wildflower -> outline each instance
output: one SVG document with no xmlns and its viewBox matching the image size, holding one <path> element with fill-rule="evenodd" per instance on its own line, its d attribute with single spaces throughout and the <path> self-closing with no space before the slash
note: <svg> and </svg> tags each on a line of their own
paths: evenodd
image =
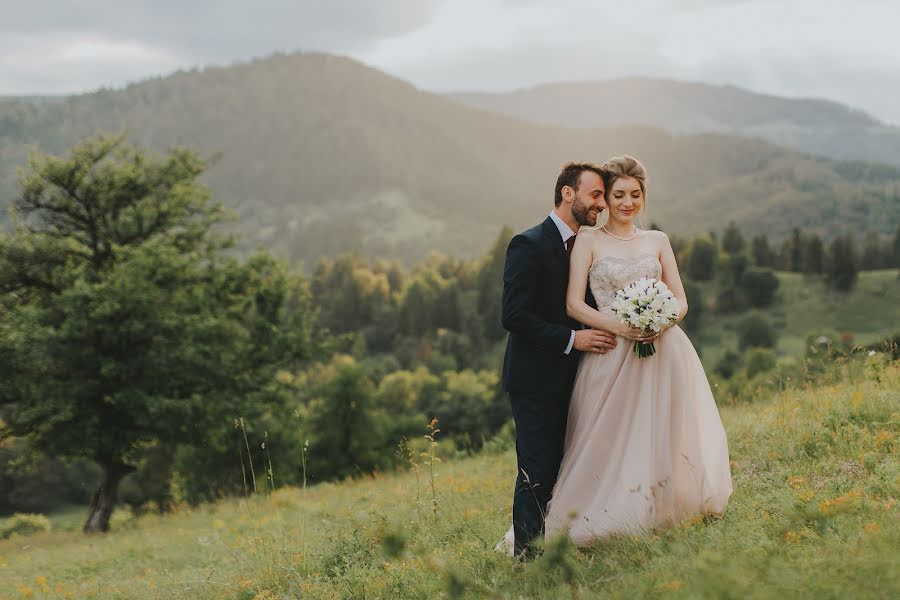
<svg viewBox="0 0 900 600">
<path fill-rule="evenodd" d="M 784 533 L 783 538 L 787 541 L 793 543 L 800 543 L 802 540 L 801 536 L 797 533 L 793 531 L 788 531 Z"/>
<path fill-rule="evenodd" d="M 880 449 L 883 445 L 886 449 L 891 446 L 893 441 L 893 435 L 890 431 L 884 430 L 880 430 L 876 433 L 875 440 L 876 447 Z"/>
<path fill-rule="evenodd" d="M 239 586 L 243 589 L 249 589 L 253 584 L 253 580 L 247 579 L 243 579 L 239 580 Z"/>
<path fill-rule="evenodd" d="M 788 485 L 792 488 L 796 489 L 798 487 L 802 484 L 806 482 L 806 478 L 799 476 L 791 476 L 788 481 Z"/>
<path fill-rule="evenodd" d="M 869 523 L 865 525 L 864 526 L 864 530 L 869 533 L 873 533 L 880 530 L 881 526 L 877 523 Z"/>
<path fill-rule="evenodd" d="M 31 598 L 34 596 L 34 592 L 29 586 L 25 585 L 26 586 L 20 586 L 17 590 L 20 595 L 25 598 Z"/>
<path fill-rule="evenodd" d="M 657 587 L 660 589 L 672 591 L 676 591 L 682 589 L 684 585 L 683 581 L 679 579 L 675 579 L 669 582 L 661 584 Z"/>
<path fill-rule="evenodd" d="M 829 516 L 836 514 L 842 510 L 854 508 L 858 506 L 862 494 L 857 490 L 851 490 L 851 491 L 834 499 L 821 501 L 818 506 L 819 512 L 824 515 Z"/>
</svg>

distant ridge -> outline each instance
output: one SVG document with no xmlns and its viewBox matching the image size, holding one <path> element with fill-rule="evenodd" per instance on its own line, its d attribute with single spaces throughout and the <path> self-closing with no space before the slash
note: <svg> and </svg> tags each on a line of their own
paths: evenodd
<svg viewBox="0 0 900 600">
<path fill-rule="evenodd" d="M 900 165 L 900 128 L 884 124 L 865 112 L 831 101 L 819 99 L 787 98 L 753 92 L 734 86 L 649 78 L 623 78 L 599 82 L 565 82 L 544 84 L 507 93 L 457 93 L 448 96 L 468 105 L 505 114 L 536 123 L 574 127 L 610 127 L 634 125 L 650 125 L 675 133 L 721 133 L 753 137 L 809 153 L 838 159 L 867 160 Z"/>
<path fill-rule="evenodd" d="M 324 54 L 301 53 L 275 56 L 237 65 L 183 71 L 116 89 L 71 96 L 51 102 L 0 99 L 0 206 L 15 195 L 15 168 L 25 164 L 29 145 L 45 152 L 62 153 L 76 141 L 95 132 L 127 129 L 133 141 L 161 152 L 175 143 L 222 156 L 206 177 L 216 197 L 238 212 L 246 250 L 260 245 L 309 265 L 319 257 L 350 251 L 415 262 L 432 250 L 466 257 L 483 253 L 503 225 L 520 228 L 542 219 L 552 207 L 552 189 L 560 163 L 575 159 L 600 160 L 626 151 L 643 159 L 650 172 L 649 218 L 674 234 L 685 235 L 723 228 L 732 219 L 749 235 L 764 232 L 779 238 L 796 226 L 831 236 L 845 227 L 860 232 L 870 227 L 891 234 L 896 226 L 900 169 L 867 163 L 845 163 L 813 158 L 776 146 L 731 134 L 676 135 L 656 127 L 626 126 L 603 129 L 536 124 L 464 105 L 453 99 L 423 92 L 408 83 L 347 58 Z"/>
</svg>

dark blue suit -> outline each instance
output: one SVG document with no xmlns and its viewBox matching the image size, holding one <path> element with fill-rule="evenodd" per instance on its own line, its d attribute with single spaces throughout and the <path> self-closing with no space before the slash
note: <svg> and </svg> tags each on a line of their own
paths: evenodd
<svg viewBox="0 0 900 600">
<path fill-rule="evenodd" d="M 510 243 L 506 255 L 502 301 L 502 324 L 510 332 L 503 367 L 503 388 L 510 394 L 512 411 L 516 426 L 516 443 L 518 470 L 513 506 L 513 520 L 516 554 L 529 550 L 532 540 L 543 533 L 544 516 L 562 460 L 569 401 L 577 369 L 579 353 L 573 349 L 565 355 L 572 331 L 582 327 L 568 316 L 565 310 L 569 271 L 568 257 L 559 230 L 549 216 L 544 222 L 515 236 Z"/>
</svg>

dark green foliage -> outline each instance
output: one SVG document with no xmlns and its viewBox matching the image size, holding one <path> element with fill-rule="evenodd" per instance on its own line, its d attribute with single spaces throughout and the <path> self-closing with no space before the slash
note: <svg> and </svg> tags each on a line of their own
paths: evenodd
<svg viewBox="0 0 900 600">
<path fill-rule="evenodd" d="M 811 274 L 820 275 L 824 273 L 825 267 L 826 255 L 824 243 L 818 235 L 812 233 L 807 239 L 805 258 L 804 273 Z"/>
<path fill-rule="evenodd" d="M 743 252 L 746 246 L 746 242 L 735 222 L 731 221 L 723 234 L 721 244 L 723 250 L 730 254 L 739 254 Z"/>
<path fill-rule="evenodd" d="M 774 266 L 775 260 L 775 256 L 770 246 L 767 235 L 763 234 L 753 238 L 752 243 L 751 252 L 755 265 L 759 267 L 770 267 Z"/>
<path fill-rule="evenodd" d="M 742 274 L 739 280 L 740 289 L 744 296 L 752 307 L 757 308 L 762 308 L 771 306 L 774 300 L 776 292 L 779 286 L 779 280 L 771 269 L 755 268 L 750 268 Z"/>
<path fill-rule="evenodd" d="M 98 136 L 73 148 L 68 158 L 35 157 L 21 183 L 21 194 L 15 205 L 20 221 L 13 236 L 0 241 L 0 354 L 11 358 L 0 365 L 0 374 L 7 383 L 0 394 L 4 410 L 4 434 L 25 437 L 32 449 L 52 456 L 94 459 L 105 471 L 102 504 L 114 501 L 117 482 L 140 462 L 147 444 L 197 444 L 236 415 L 264 405 L 266 388 L 278 369 L 308 358 L 312 344 L 305 287 L 279 263 L 261 253 L 244 262 L 224 255 L 230 241 L 212 232 L 222 217 L 222 207 L 210 202 L 207 190 L 196 181 L 207 165 L 193 153 L 178 148 L 159 160 L 126 145 L 121 137 Z"/>
<path fill-rule="evenodd" d="M 855 284 L 858 277 L 859 261 L 857 257 L 855 245 L 850 235 L 844 235 L 835 239 L 832 243 L 829 250 L 829 260 L 826 275 L 826 280 L 830 286 L 839 291 L 845 292 L 851 290 Z"/>
<path fill-rule="evenodd" d="M 385 437 L 385 419 L 375 412 L 375 387 L 364 367 L 350 357 L 337 356 L 328 364 L 323 366 L 315 373 L 305 426 L 311 435 L 310 474 L 315 480 L 369 473 L 374 469 L 389 466 L 389 455 L 384 451 L 389 445 Z"/>
<path fill-rule="evenodd" d="M 680 325 L 690 334 L 694 334 L 700 331 L 706 311 L 706 303 L 702 293 L 702 288 L 690 279 L 684 279 L 683 283 L 688 304 L 688 311 Z"/>
<path fill-rule="evenodd" d="M 751 379 L 757 375 L 763 373 L 770 371 L 775 368 L 777 362 L 774 352 L 768 348 L 760 348 L 758 347 L 749 349 L 744 358 L 744 366 L 747 377 Z"/>
<path fill-rule="evenodd" d="M 891 267 L 900 269 L 900 225 L 898 225 L 891 246 L 891 256 L 892 258 Z"/>
<path fill-rule="evenodd" d="M 726 379 L 731 378 L 741 366 L 741 356 L 733 351 L 729 350 L 718 361 L 714 369 L 716 373 Z"/>
<path fill-rule="evenodd" d="M 766 318 L 759 314 L 751 314 L 742 320 L 738 326 L 739 344 L 740 349 L 744 350 L 748 348 L 758 347 L 771 348 L 775 346 L 776 338 L 776 332 L 766 319 Z"/>
<path fill-rule="evenodd" d="M 718 261 L 718 248 L 715 242 L 709 238 L 699 237 L 694 239 L 691 245 L 686 267 L 686 272 L 689 277 L 697 281 L 708 281 L 714 278 Z"/>
<path fill-rule="evenodd" d="M 861 270 L 875 270 L 885 268 L 890 268 L 892 260 L 890 247 L 882 242 L 881 236 L 876 231 L 868 231 L 864 239 L 861 263 Z"/>
</svg>

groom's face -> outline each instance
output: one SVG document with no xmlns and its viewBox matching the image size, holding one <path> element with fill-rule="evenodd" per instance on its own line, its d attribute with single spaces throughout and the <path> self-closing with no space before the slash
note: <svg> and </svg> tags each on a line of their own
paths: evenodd
<svg viewBox="0 0 900 600">
<path fill-rule="evenodd" d="M 604 182 L 598 174 L 592 171 L 583 171 L 580 176 L 578 188 L 575 192 L 571 207 L 572 214 L 576 222 L 581 226 L 595 226 L 600 213 L 606 208 Z"/>
</svg>

